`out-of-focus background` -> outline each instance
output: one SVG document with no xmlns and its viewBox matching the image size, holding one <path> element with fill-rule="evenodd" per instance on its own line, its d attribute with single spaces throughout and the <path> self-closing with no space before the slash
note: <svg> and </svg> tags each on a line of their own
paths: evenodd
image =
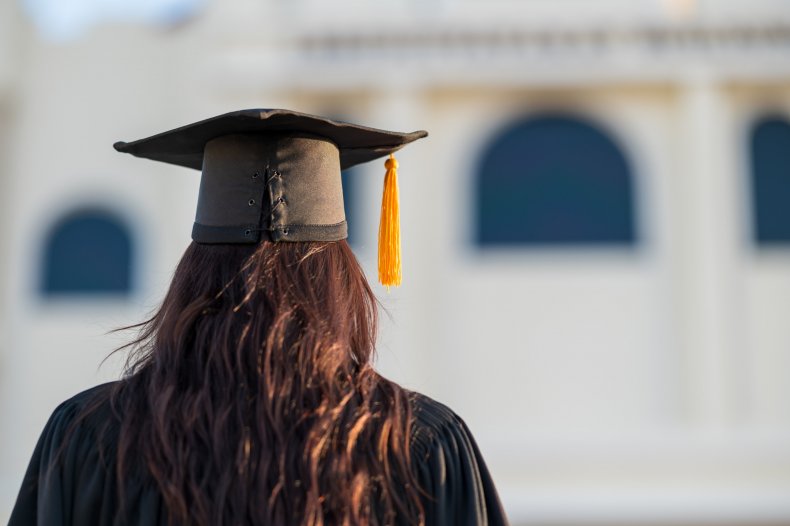
<svg viewBox="0 0 790 526">
<path fill-rule="evenodd" d="M 199 173 L 118 154 L 110 146 L 117 140 L 133 140 L 217 114 L 243 108 L 290 108 L 398 131 L 429 129 L 431 136 L 399 154 L 405 280 L 400 289 L 376 289 L 390 314 L 383 319 L 378 362 L 385 375 L 447 403 L 463 416 L 476 436 L 514 525 L 790 524 L 790 0 L 331 0 L 137 0 L 0 0 L 0 520 L 7 519 L 38 434 L 56 404 L 80 390 L 120 375 L 121 358 L 100 361 L 131 334 L 107 335 L 109 329 L 141 320 L 161 299 L 177 261 L 190 240 Z M 373 282 L 383 166 L 378 161 L 343 174 L 352 243 Z"/>
</svg>

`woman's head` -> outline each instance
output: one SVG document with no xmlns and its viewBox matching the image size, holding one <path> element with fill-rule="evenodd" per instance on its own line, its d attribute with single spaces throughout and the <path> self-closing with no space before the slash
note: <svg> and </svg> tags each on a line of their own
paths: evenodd
<svg viewBox="0 0 790 526">
<path fill-rule="evenodd" d="M 396 514 L 416 522 L 421 512 L 409 461 L 409 405 L 405 391 L 379 376 L 371 366 L 376 330 L 376 300 L 357 261 L 345 240 L 340 242 L 262 243 L 255 245 L 190 245 L 178 266 L 161 308 L 147 321 L 138 325 L 140 336 L 132 342 L 126 377 L 112 399 L 121 422 L 117 471 L 120 482 L 142 459 L 143 471 L 160 490 L 172 522 L 188 524 L 363 524 L 392 523 Z"/>
</svg>

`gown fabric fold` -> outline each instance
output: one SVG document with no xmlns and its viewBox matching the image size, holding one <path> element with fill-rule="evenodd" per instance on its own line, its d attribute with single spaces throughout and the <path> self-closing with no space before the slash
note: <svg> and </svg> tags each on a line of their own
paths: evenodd
<svg viewBox="0 0 790 526">
<path fill-rule="evenodd" d="M 143 477 L 132 477 L 124 482 L 124 496 L 131 514 L 120 517 L 117 505 L 118 486 L 114 474 L 115 465 L 113 435 L 117 438 L 118 425 L 106 400 L 114 381 L 84 391 L 63 402 L 53 411 L 36 445 L 11 515 L 9 526 L 108 526 L 167 525 L 163 503 L 157 489 L 143 482 Z M 418 483 L 429 494 L 422 498 L 427 526 L 495 526 L 508 524 L 491 477 L 471 433 L 462 419 L 446 406 L 424 395 L 415 393 L 411 396 L 413 416 L 411 456 Z M 64 439 L 74 418 L 86 404 L 99 400 L 98 409 L 80 424 L 64 444 Z M 101 426 L 108 426 L 110 432 L 98 433 Z M 97 443 L 100 435 L 104 443 Z"/>
</svg>

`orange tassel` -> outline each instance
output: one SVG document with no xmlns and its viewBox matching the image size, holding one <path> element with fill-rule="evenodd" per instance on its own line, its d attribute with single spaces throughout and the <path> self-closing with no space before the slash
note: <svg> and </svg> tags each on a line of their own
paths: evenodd
<svg viewBox="0 0 790 526">
<path fill-rule="evenodd" d="M 381 211 L 378 246 L 378 260 L 379 280 L 381 284 L 387 287 L 400 285 L 402 278 L 400 234 L 399 203 L 397 176 L 398 162 L 392 154 L 385 162 L 386 171 Z"/>
</svg>

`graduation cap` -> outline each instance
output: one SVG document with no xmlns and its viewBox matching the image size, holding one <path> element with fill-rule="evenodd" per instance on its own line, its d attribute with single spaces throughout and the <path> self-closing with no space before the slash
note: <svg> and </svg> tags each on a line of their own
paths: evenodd
<svg viewBox="0 0 790 526">
<path fill-rule="evenodd" d="M 202 170 L 196 217 L 192 232 L 193 241 L 203 244 L 250 244 L 266 239 L 276 242 L 301 241 L 336 241 L 347 238 L 341 179 L 341 170 L 388 155 L 379 232 L 379 280 L 386 286 L 401 284 L 401 273 L 397 171 L 398 164 L 392 154 L 407 144 L 428 135 L 425 131 L 401 133 L 377 129 L 283 109 L 249 109 L 224 114 L 131 142 L 116 142 L 114 146 L 117 151 L 172 164 Z"/>
</svg>

